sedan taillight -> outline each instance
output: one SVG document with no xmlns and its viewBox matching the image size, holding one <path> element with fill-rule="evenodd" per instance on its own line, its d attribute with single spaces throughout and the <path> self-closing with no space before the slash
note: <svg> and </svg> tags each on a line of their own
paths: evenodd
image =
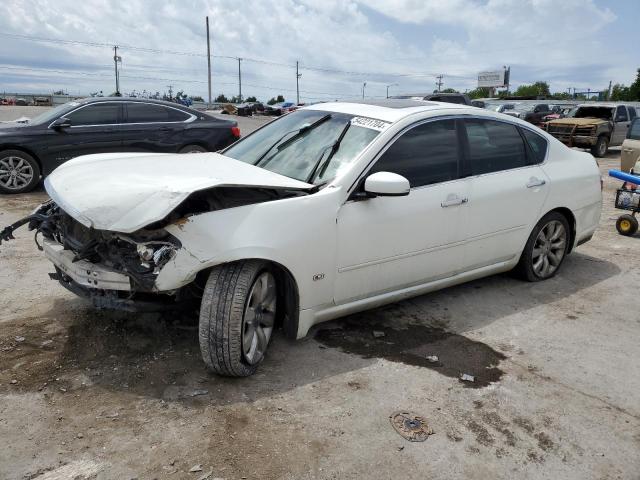
<svg viewBox="0 0 640 480">
<path fill-rule="evenodd" d="M 231 127 L 231 131 L 232 135 L 236 138 L 240 138 L 241 135 L 239 127 L 235 126 L 233 127 Z"/>
</svg>

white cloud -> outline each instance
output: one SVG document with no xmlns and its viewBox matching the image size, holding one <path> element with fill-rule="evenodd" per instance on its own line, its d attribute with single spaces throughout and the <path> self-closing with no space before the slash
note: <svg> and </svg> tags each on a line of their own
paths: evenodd
<svg viewBox="0 0 640 480">
<path fill-rule="evenodd" d="M 268 0 L 241 3 L 236 0 L 176 0 L 160 2 L 145 0 L 82 0 L 5 0 L 0 23 L 0 32 L 61 39 L 122 44 L 123 63 L 122 80 L 123 90 L 164 90 L 170 84 L 194 94 L 206 95 L 206 58 L 199 56 L 205 53 L 204 16 L 210 15 L 213 55 L 243 56 L 243 95 L 255 94 L 264 99 L 279 93 L 295 98 L 295 69 L 249 59 L 293 65 L 298 59 L 302 66 L 320 66 L 334 70 L 371 72 L 370 76 L 302 69 L 301 87 L 303 100 L 358 95 L 363 81 L 367 81 L 367 94 L 383 96 L 386 84 L 401 83 L 395 90 L 431 90 L 434 86 L 434 76 L 396 77 L 390 73 L 445 73 L 445 86 L 472 88 L 477 71 L 509 64 L 523 65 L 512 74 L 523 81 L 543 79 L 540 75 L 558 76 L 598 62 L 605 66 L 583 82 L 604 81 L 604 76 L 618 71 L 621 54 L 609 54 L 596 34 L 616 19 L 610 10 L 598 7 L 593 0 L 490 0 L 486 2 L 458 0 L 372 0 L 365 2 L 353 0 Z M 46 73 L 24 70 L 20 79 L 15 77 L 16 71 L 0 70 L 0 89 L 49 89 L 65 87 L 72 92 L 96 90 L 112 91 L 113 52 L 107 47 L 47 44 L 0 36 L 0 64 L 64 70 L 73 69 L 92 74 Z M 237 63 L 231 59 L 214 58 L 213 91 L 230 95 L 237 93 Z M 407 40 L 402 34 L 402 23 L 447 31 Z M 126 45 L 155 49 L 192 52 L 197 56 L 158 54 L 126 49 Z M 372 26 L 366 6 L 389 18 Z M 557 89 L 566 88 L 559 79 Z M 577 78 L 572 86 L 581 86 Z"/>
</svg>

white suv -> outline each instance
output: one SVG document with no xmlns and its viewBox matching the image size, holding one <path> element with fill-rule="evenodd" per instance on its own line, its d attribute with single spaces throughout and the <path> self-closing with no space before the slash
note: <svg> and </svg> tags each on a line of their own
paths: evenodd
<svg viewBox="0 0 640 480">
<path fill-rule="evenodd" d="M 301 338 L 316 323 L 495 273 L 516 269 L 528 281 L 544 280 L 555 275 L 567 253 L 593 236 L 601 211 L 600 174 L 592 155 L 569 149 L 554 138 L 524 121 L 486 110 L 452 104 L 395 100 L 375 103 L 325 103 L 303 108 L 265 126 L 218 154 L 106 154 L 81 157 L 65 163 L 46 179 L 45 186 L 52 199 L 29 217 L 1 232 L 6 240 L 21 222 L 42 233 L 44 252 L 57 268 L 52 276 L 69 289 L 103 307 L 135 308 L 186 301 L 200 301 L 200 342 L 203 359 L 210 369 L 222 375 L 245 376 L 253 373 L 263 358 L 275 327 L 281 325 L 288 337 Z"/>
</svg>

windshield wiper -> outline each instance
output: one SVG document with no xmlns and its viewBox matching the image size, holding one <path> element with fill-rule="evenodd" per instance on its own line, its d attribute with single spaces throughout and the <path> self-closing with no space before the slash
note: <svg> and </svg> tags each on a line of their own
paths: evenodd
<svg viewBox="0 0 640 480">
<path fill-rule="evenodd" d="M 345 136 L 351 125 L 349 120 L 336 140 L 333 144 L 326 147 L 322 150 L 320 155 L 316 161 L 312 170 L 307 178 L 306 183 L 312 183 L 313 178 L 317 176 L 320 177 L 324 174 L 331 160 L 339 148 L 341 142 Z M 325 161 L 323 163 L 322 160 L 325 152 L 327 148 L 331 148 L 331 150 Z"/>
<path fill-rule="evenodd" d="M 331 118 L 332 114 L 328 114 L 309 124 L 302 126 L 300 129 L 289 131 L 284 134 L 265 151 L 257 160 L 254 165 L 258 167 L 260 163 L 272 149 L 278 146 L 278 150 L 280 150 L 288 145 L 298 138 L 299 138 L 307 132 L 315 128 L 327 120 Z M 283 139 L 294 132 L 295 134 L 283 142 Z M 262 167 L 268 163 L 271 159 L 268 159 Z"/>
</svg>

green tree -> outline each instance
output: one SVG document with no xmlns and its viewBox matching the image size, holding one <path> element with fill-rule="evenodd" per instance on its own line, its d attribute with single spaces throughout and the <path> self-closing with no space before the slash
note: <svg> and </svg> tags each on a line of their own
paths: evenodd
<svg viewBox="0 0 640 480">
<path fill-rule="evenodd" d="M 571 94 L 570 94 L 566 92 L 557 92 L 553 94 L 552 93 L 551 98 L 558 100 L 568 100 L 572 98 Z"/>
<path fill-rule="evenodd" d="M 490 89 L 487 87 L 480 87 L 475 89 L 468 92 L 467 93 L 470 99 L 487 98 L 491 97 L 490 96 Z"/>
<path fill-rule="evenodd" d="M 217 103 L 229 103 L 229 101 L 227 97 L 223 94 L 221 94 L 217 96 L 214 101 Z"/>
<path fill-rule="evenodd" d="M 276 103 L 280 103 L 285 102 L 285 97 L 284 99 L 283 95 L 278 95 L 276 99 Z"/>
<path fill-rule="evenodd" d="M 640 67 L 638 70 L 637 68 L 637 73 L 635 81 L 629 86 L 629 101 L 640 101 Z"/>
<path fill-rule="evenodd" d="M 458 91 L 452 88 L 448 88 L 444 89 L 439 92 L 433 92 L 436 93 L 459 93 Z"/>
<path fill-rule="evenodd" d="M 246 98 L 246 102 L 257 102 L 257 98 L 255 96 L 251 96 Z"/>
<path fill-rule="evenodd" d="M 627 101 L 631 99 L 631 95 L 630 88 L 622 84 L 616 84 L 612 86 L 611 98 L 609 98 L 613 101 Z"/>
<path fill-rule="evenodd" d="M 269 105 L 273 105 L 277 103 L 281 103 L 285 101 L 284 97 L 281 95 L 276 96 L 278 97 L 273 97 L 266 103 Z"/>
<path fill-rule="evenodd" d="M 205 101 L 204 100 L 203 97 L 199 96 L 194 96 L 190 98 L 194 101 L 201 102 Z"/>
<path fill-rule="evenodd" d="M 550 96 L 550 91 L 548 83 L 543 81 L 538 81 L 530 85 L 520 85 L 515 92 L 515 96 Z"/>
</svg>

